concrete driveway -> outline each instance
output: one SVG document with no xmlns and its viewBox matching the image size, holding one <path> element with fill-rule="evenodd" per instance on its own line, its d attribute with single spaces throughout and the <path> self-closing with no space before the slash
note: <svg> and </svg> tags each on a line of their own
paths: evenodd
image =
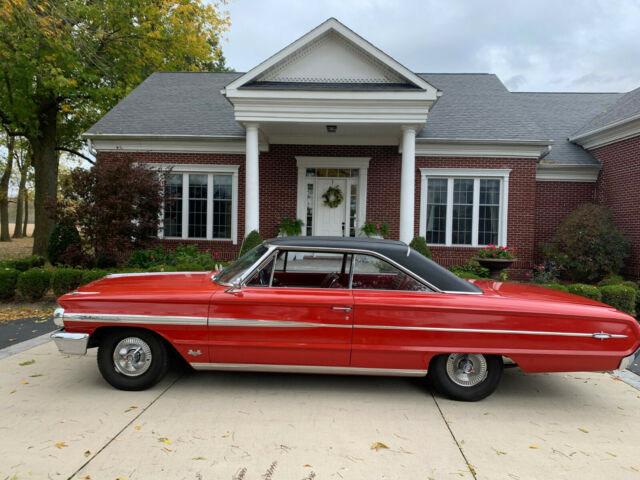
<svg viewBox="0 0 640 480">
<path fill-rule="evenodd" d="M 548 374 L 526 375 L 516 368 L 507 370 L 496 394 L 479 403 L 460 403 L 433 396 L 420 379 L 262 374 L 172 372 L 161 384 L 145 392 L 120 392 L 105 384 L 97 370 L 94 350 L 86 357 L 62 357 L 51 342 L 0 360 L 0 479 L 233 479 L 239 480 L 326 479 L 603 479 L 640 479 L 640 391 L 608 374 Z"/>
</svg>

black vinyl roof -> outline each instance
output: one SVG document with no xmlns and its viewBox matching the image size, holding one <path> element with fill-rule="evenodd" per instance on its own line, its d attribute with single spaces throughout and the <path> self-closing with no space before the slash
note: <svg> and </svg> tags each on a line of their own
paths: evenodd
<svg viewBox="0 0 640 480">
<path fill-rule="evenodd" d="M 363 250 L 377 253 L 390 259 L 442 291 L 452 292 L 481 293 L 481 289 L 473 284 L 462 279 L 436 263 L 417 252 L 404 243 L 399 241 L 362 237 L 301 236 L 297 237 L 287 237 L 268 239 L 265 243 L 274 246 L 290 248 L 323 248 L 349 250 Z"/>
</svg>

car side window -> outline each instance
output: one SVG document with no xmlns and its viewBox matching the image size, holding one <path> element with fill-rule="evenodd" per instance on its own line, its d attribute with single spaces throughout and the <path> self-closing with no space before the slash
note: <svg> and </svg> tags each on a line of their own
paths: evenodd
<svg viewBox="0 0 640 480">
<path fill-rule="evenodd" d="M 359 289 L 390 290 L 431 292 L 432 290 L 404 272 L 387 262 L 374 256 L 361 254 L 355 254 L 353 264 L 353 270 L 352 289 Z"/>
<path fill-rule="evenodd" d="M 320 288 L 348 288 L 351 263 L 351 254 L 305 251 L 282 250 L 277 253 L 273 278 L 271 285 L 275 287 Z"/>
</svg>

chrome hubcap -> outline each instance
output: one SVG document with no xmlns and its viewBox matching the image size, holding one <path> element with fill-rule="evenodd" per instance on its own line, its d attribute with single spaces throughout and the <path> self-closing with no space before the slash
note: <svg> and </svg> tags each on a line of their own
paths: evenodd
<svg viewBox="0 0 640 480">
<path fill-rule="evenodd" d="M 449 378 L 456 384 L 465 387 L 472 387 L 478 385 L 487 378 L 488 372 L 486 358 L 480 354 L 450 354 L 447 360 L 446 367 L 446 371 Z"/>
<path fill-rule="evenodd" d="M 127 376 L 137 376 L 141 375 L 147 371 L 151 365 L 152 357 L 150 346 L 144 341 L 137 337 L 127 337 L 119 342 L 116 346 L 113 353 L 114 366 L 117 372 Z"/>
</svg>

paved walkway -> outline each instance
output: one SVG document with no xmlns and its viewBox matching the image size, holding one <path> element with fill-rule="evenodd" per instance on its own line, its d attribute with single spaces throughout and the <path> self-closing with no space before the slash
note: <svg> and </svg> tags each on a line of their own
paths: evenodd
<svg viewBox="0 0 640 480">
<path fill-rule="evenodd" d="M 0 478 L 33 479 L 213 479 L 272 480 L 295 479 L 577 479 L 640 479 L 640 459 L 637 448 L 640 443 L 640 391 L 606 374 L 548 374 L 526 375 L 517 369 L 508 369 L 496 394 L 481 402 L 469 404 L 434 397 L 420 379 L 261 374 L 172 372 L 161 384 L 145 392 L 120 392 L 107 385 L 97 371 L 94 349 L 85 357 L 63 357 L 51 342 L 0 360 L 0 453 Z"/>
</svg>

